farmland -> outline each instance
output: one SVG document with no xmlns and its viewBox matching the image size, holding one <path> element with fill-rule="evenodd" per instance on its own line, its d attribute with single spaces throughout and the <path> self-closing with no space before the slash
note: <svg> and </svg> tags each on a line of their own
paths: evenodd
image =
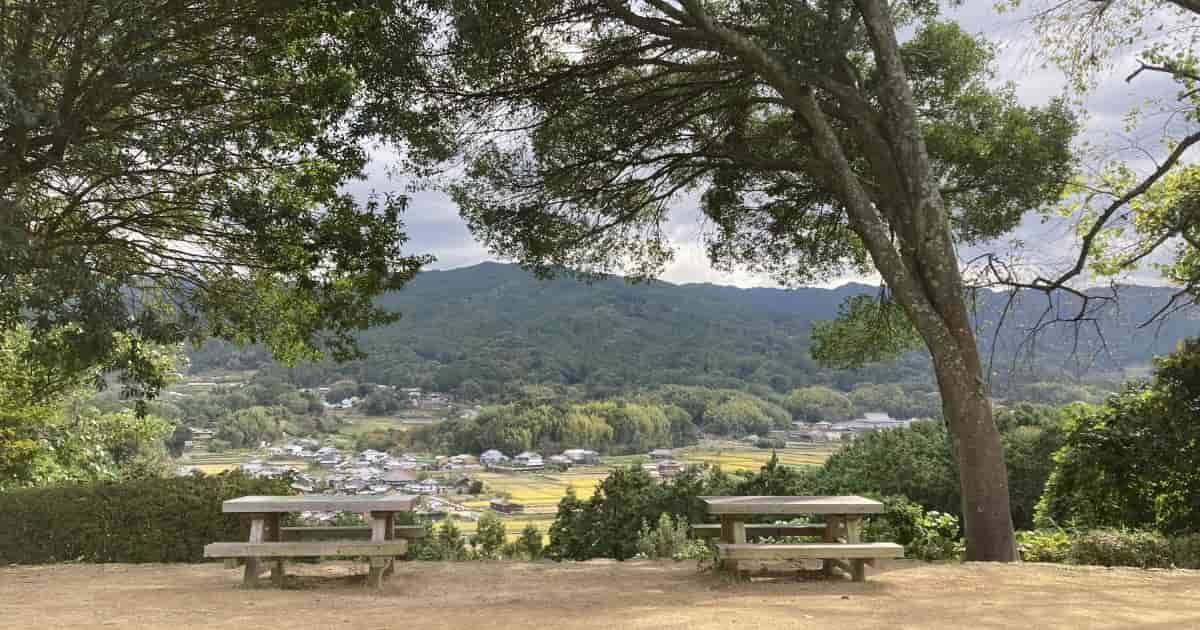
<svg viewBox="0 0 1200 630">
<path fill-rule="evenodd" d="M 545 534 L 553 520 L 560 500 L 572 488 L 581 500 L 591 497 L 596 487 L 614 468 L 651 462 L 645 455 L 605 457 L 599 465 L 577 467 L 565 472 L 552 471 L 510 474 L 484 471 L 472 472 L 471 476 L 485 483 L 485 493 L 457 502 L 473 511 L 487 511 L 491 497 L 501 495 L 525 506 L 525 513 L 501 516 L 506 524 L 510 538 L 516 537 L 525 525 L 531 523 Z M 686 462 L 716 466 L 727 472 L 755 471 L 769 460 L 773 451 L 750 447 L 734 442 L 709 441 L 697 446 L 676 450 L 676 459 Z M 264 455 L 252 450 L 241 449 L 217 453 L 193 453 L 178 463 L 188 465 L 210 474 L 230 469 Z M 832 451 L 831 447 L 804 447 L 777 450 L 780 463 L 791 466 L 819 466 Z M 344 436 L 380 428 L 401 426 L 393 419 L 360 416 L 342 427 Z M 271 460 L 275 463 L 291 465 L 303 470 L 309 462 Z M 474 532 L 475 522 L 463 521 L 458 524 L 465 533 Z"/>
<path fill-rule="evenodd" d="M 578 467 L 567 472 L 554 472 L 519 474 L 483 472 L 472 475 L 484 482 L 487 491 L 480 497 L 461 503 L 472 510 L 486 510 L 491 496 L 501 494 L 516 502 L 526 506 L 526 513 L 502 516 L 512 538 L 530 521 L 545 533 L 553 519 L 558 503 L 570 488 L 582 499 L 590 498 L 599 483 L 616 467 L 649 462 L 648 458 L 641 455 L 604 458 L 601 465 Z M 676 456 L 681 461 L 720 466 L 724 471 L 756 470 L 769 460 L 772 451 L 719 441 L 677 451 Z M 831 448 L 815 448 L 780 449 L 778 456 L 781 463 L 790 466 L 820 465 L 830 454 Z M 462 523 L 464 531 L 473 531 L 475 523 Z"/>
</svg>

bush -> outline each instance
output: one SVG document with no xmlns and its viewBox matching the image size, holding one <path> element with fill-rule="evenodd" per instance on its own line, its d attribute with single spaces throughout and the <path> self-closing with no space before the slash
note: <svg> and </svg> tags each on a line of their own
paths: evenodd
<svg viewBox="0 0 1200 630">
<path fill-rule="evenodd" d="M 958 559 L 962 556 L 963 548 L 959 519 L 955 515 L 931 511 L 924 514 L 917 527 L 916 535 L 909 546 L 909 555 L 927 561 Z"/>
<path fill-rule="evenodd" d="M 1028 562 L 1041 562 L 1064 563 L 1069 562 L 1072 543 L 1071 534 L 1062 530 L 1034 530 L 1017 532 L 1018 547 L 1022 560 Z"/>
<path fill-rule="evenodd" d="M 1171 552 L 1173 563 L 1177 568 L 1194 569 L 1200 569 L 1200 533 L 1176 537 L 1170 540 Z"/>
<path fill-rule="evenodd" d="M 476 534 L 472 537 L 472 544 L 479 559 L 488 560 L 500 559 L 503 553 L 507 537 L 506 525 L 492 512 L 487 512 L 478 521 Z"/>
<path fill-rule="evenodd" d="M 1169 356 L 1156 359 L 1156 375 L 1151 383 L 1132 383 L 1099 408 L 1068 406 L 1069 419 L 1063 448 L 1055 455 L 1056 466 L 1037 508 L 1037 522 L 1084 528 L 1152 529 L 1171 535 L 1194 533 L 1200 526 L 1200 405 L 1200 340 L 1188 340 Z"/>
<path fill-rule="evenodd" d="M 1168 568 L 1172 566 L 1172 550 L 1170 542 L 1160 534 L 1143 531 L 1109 530 L 1093 530 L 1078 534 L 1073 539 L 1070 550 L 1070 559 L 1072 563 L 1108 566 L 1123 566 L 1147 568 Z"/>
<path fill-rule="evenodd" d="M 864 528 L 863 539 L 870 542 L 893 542 L 908 547 L 918 537 L 925 513 L 922 507 L 903 496 L 890 496 L 879 499 L 884 505 L 884 512 L 869 518 Z"/>
<path fill-rule="evenodd" d="M 661 513 L 656 526 L 652 528 L 648 522 L 644 522 L 642 528 L 639 533 L 636 545 L 639 556 L 652 559 L 674 558 L 683 551 L 688 542 L 688 524 L 686 518 L 673 519 L 668 513 Z"/>
<path fill-rule="evenodd" d="M 514 556 L 519 554 L 524 556 L 531 560 L 537 560 L 542 557 L 543 549 L 543 544 L 542 535 L 539 529 L 531 523 L 525 526 L 521 532 L 520 536 L 515 545 L 515 553 L 509 554 Z"/>
<path fill-rule="evenodd" d="M 248 538 L 249 524 L 243 516 L 221 513 L 221 502 L 244 495 L 275 495 L 294 494 L 289 479 L 255 479 L 236 472 L 217 475 L 143 479 L 135 481 L 71 485 L 11 490 L 0 495 L 0 563 L 36 564 L 69 561 L 102 562 L 196 562 L 202 560 L 204 544 L 219 541 L 243 541 Z"/>
</svg>

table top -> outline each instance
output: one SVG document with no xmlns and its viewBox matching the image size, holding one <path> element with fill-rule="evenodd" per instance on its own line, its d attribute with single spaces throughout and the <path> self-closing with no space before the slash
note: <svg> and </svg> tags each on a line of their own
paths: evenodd
<svg viewBox="0 0 1200 630">
<path fill-rule="evenodd" d="M 871 514 L 883 512 L 883 504 L 877 501 L 858 496 L 709 496 L 700 498 L 706 505 L 708 514 L 782 515 L 797 514 Z"/>
<path fill-rule="evenodd" d="M 307 496 L 246 496 L 224 501 L 221 510 L 226 513 L 280 513 L 310 511 L 350 512 L 400 512 L 412 510 L 418 497 L 411 495 L 358 496 L 351 495 L 311 495 Z"/>
</svg>

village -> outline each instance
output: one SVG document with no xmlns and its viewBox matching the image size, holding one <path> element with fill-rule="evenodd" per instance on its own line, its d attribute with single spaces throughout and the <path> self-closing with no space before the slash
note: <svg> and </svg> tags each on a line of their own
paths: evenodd
<svg viewBox="0 0 1200 630">
<path fill-rule="evenodd" d="M 670 480 L 690 467 L 716 464 L 729 465 L 723 459 L 707 460 L 694 454 L 684 455 L 667 448 L 655 448 L 640 456 L 602 457 L 598 451 L 575 447 L 549 456 L 529 450 L 511 455 L 494 448 L 478 454 L 427 454 L 393 453 L 372 449 L 358 451 L 332 446 L 314 437 L 286 437 L 277 444 L 261 444 L 233 467 L 252 477 L 293 476 L 292 488 L 304 495 L 415 495 L 420 497 L 416 514 L 427 521 L 439 521 L 448 517 L 470 523 L 478 520 L 485 509 L 509 516 L 551 509 L 544 499 L 536 506 L 512 496 L 511 488 L 528 482 L 505 477 L 527 476 L 553 480 L 591 477 L 605 473 L 614 465 L 639 464 L 653 479 Z M 883 413 L 867 413 L 861 418 L 840 423 L 795 423 L 791 430 L 772 431 L 764 438 L 785 448 L 805 448 L 848 440 L 866 431 L 905 426 L 912 420 L 896 420 Z M 211 430 L 193 427 L 186 451 L 191 455 L 203 454 L 214 434 Z M 748 435 L 738 447 L 753 456 L 764 456 L 768 453 L 754 447 L 763 437 Z M 321 524 L 335 518 L 333 513 L 305 513 L 302 520 Z M 183 459 L 176 473 L 185 476 L 201 469 Z M 414 403 L 425 398 L 414 392 Z"/>
</svg>

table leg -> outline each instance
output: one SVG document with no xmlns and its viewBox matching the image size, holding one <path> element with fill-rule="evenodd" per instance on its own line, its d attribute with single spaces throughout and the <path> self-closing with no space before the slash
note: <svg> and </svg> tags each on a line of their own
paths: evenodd
<svg viewBox="0 0 1200 630">
<path fill-rule="evenodd" d="M 372 535 L 371 542 L 385 542 L 387 534 L 387 527 L 389 520 L 390 513 L 378 512 L 371 512 L 369 516 Z M 376 588 L 381 587 L 383 572 L 386 567 L 386 563 L 379 558 L 371 557 L 367 585 Z"/>
<path fill-rule="evenodd" d="M 746 544 L 745 523 L 741 515 L 721 515 L 721 538 L 722 542 L 730 544 Z M 721 560 L 721 568 L 736 574 L 739 568 L 738 561 L 734 560 Z"/>
<path fill-rule="evenodd" d="M 825 519 L 826 527 L 823 536 L 823 542 L 828 543 L 832 543 L 837 542 L 838 534 L 841 524 L 841 518 L 837 515 L 826 515 Z M 822 560 L 822 571 L 827 576 L 832 576 L 835 563 L 830 559 Z"/>
<path fill-rule="evenodd" d="M 284 558 L 278 558 L 272 562 L 271 573 L 271 579 L 272 583 L 279 587 L 284 586 L 285 576 Z M 282 542 L 282 535 L 280 521 L 282 516 L 278 513 L 268 514 L 268 521 L 270 532 L 270 540 L 274 542 Z"/>
<path fill-rule="evenodd" d="M 395 540 L 395 513 L 387 513 L 385 529 L 386 540 Z M 383 577 L 388 577 L 394 574 L 396 558 L 390 558 L 383 573 Z"/>
<path fill-rule="evenodd" d="M 264 536 L 266 525 L 265 515 L 259 514 L 252 515 L 249 544 L 258 544 L 264 542 Z M 258 580 L 259 561 L 257 557 L 246 557 L 243 578 L 243 585 L 249 587 L 257 586 Z"/>
<path fill-rule="evenodd" d="M 846 531 L 846 541 L 849 545 L 861 542 L 861 534 L 862 518 L 858 516 L 845 516 L 844 519 Z M 852 576 L 853 581 L 860 582 L 865 581 L 865 569 L 866 559 L 851 559 Z"/>
</svg>

